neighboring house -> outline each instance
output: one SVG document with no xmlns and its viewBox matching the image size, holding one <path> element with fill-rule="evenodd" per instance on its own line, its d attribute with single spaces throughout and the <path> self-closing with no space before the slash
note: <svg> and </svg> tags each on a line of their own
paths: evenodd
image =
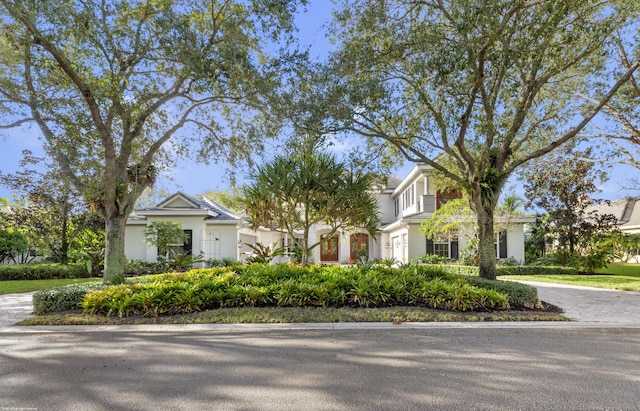
<svg viewBox="0 0 640 411">
<path fill-rule="evenodd" d="M 586 213 L 591 213 L 595 211 L 598 215 L 604 215 L 609 214 L 614 216 L 617 220 L 617 228 L 623 233 L 629 234 L 640 233 L 640 198 L 635 198 L 631 197 L 629 198 L 619 199 L 592 205 L 586 209 Z"/>
<path fill-rule="evenodd" d="M 391 178 L 387 188 L 377 195 L 382 224 L 378 236 L 372 237 L 362 231 L 349 232 L 341 230 L 324 244 L 312 250 L 312 261 L 326 263 L 349 263 L 364 255 L 371 259 L 394 258 L 399 262 L 406 263 L 417 257 L 427 254 L 438 254 L 450 258 L 459 258 L 469 239 L 465 238 L 453 238 L 447 241 L 434 241 L 427 239 L 420 232 L 421 222 L 429 217 L 445 202 L 459 196 L 456 191 L 438 193 L 429 174 L 431 167 L 419 164 L 403 179 Z M 258 243 L 268 245 L 276 243 L 292 251 L 296 240 L 276 230 L 262 229 L 256 232 L 249 229 L 247 223 L 238 215 L 206 197 L 198 198 L 180 192 L 171 196 L 155 207 L 138 210 L 127 220 L 125 243 L 125 253 L 128 259 L 156 261 L 158 250 L 145 244 L 143 232 L 146 225 L 154 221 L 172 220 L 181 223 L 190 240 L 184 244 L 184 249 L 195 254 L 201 253 L 205 259 L 231 258 L 242 261 L 251 254 L 252 249 L 246 245 Z M 496 254 L 498 258 L 511 258 L 524 263 L 524 224 L 534 222 L 536 218 L 523 216 L 509 221 L 508 229 L 496 235 Z M 310 233 L 310 244 L 316 243 L 330 232 L 330 227 L 320 225 L 313 228 Z M 280 257 L 275 261 L 286 262 L 289 257 Z"/>
<path fill-rule="evenodd" d="M 624 234 L 636 234 L 640 233 L 640 198 L 636 197 L 631 197 L 600 203 L 587 208 L 586 212 L 589 213 L 595 212 L 600 215 L 612 214 L 616 219 L 618 230 Z M 627 260 L 631 262 L 640 262 L 640 255 L 631 256 L 627 256 Z"/>
</svg>

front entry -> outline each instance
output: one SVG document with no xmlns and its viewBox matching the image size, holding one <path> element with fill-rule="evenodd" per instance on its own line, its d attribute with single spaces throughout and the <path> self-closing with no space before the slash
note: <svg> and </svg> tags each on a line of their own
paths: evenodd
<svg viewBox="0 0 640 411">
<path fill-rule="evenodd" d="M 322 262 L 337 262 L 339 257 L 338 254 L 338 250 L 339 240 L 338 236 L 334 236 L 330 238 L 325 241 L 326 236 L 321 236 L 321 240 L 324 241 L 321 245 L 320 249 L 320 258 Z"/>
<path fill-rule="evenodd" d="M 358 260 L 362 256 L 369 258 L 369 252 L 368 248 L 369 240 L 369 236 L 366 234 L 352 234 L 350 237 L 351 246 L 350 249 L 350 259 L 353 261 Z"/>
</svg>

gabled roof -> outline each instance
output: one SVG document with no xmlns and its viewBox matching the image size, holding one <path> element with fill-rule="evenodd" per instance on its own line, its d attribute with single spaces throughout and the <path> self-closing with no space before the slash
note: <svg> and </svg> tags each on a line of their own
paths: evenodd
<svg viewBox="0 0 640 411">
<path fill-rule="evenodd" d="M 135 210 L 136 217 L 152 215 L 156 216 L 161 215 L 173 216 L 182 215 L 202 216 L 206 220 L 227 221 L 234 220 L 240 220 L 240 216 L 223 206 L 204 196 L 198 198 L 182 192 L 177 192 L 153 207 L 146 208 Z"/>
</svg>

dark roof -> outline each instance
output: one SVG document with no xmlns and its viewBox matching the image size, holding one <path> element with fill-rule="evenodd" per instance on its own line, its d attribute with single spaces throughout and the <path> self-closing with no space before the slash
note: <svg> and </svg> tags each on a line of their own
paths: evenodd
<svg viewBox="0 0 640 411">
<path fill-rule="evenodd" d="M 608 201 L 593 205 L 588 208 L 586 212 L 596 211 L 599 215 L 610 214 L 612 215 L 617 219 L 618 225 L 621 228 L 640 225 L 640 198 L 630 197 Z"/>
</svg>

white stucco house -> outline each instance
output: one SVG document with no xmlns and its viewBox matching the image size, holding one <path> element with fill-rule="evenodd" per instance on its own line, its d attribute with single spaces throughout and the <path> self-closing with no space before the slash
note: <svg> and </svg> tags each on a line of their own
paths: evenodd
<svg viewBox="0 0 640 411">
<path fill-rule="evenodd" d="M 348 263 L 359 258 L 359 254 L 365 253 L 372 259 L 393 258 L 402 263 L 406 263 L 417 257 L 427 254 L 438 254 L 448 258 L 458 258 L 469 240 L 465 238 L 452 238 L 446 241 L 431 241 L 420 234 L 420 226 L 423 220 L 430 217 L 442 204 L 456 196 L 451 193 L 438 193 L 429 175 L 431 168 L 424 165 L 418 165 L 403 179 L 392 178 L 385 189 L 377 194 L 381 222 L 380 233 L 374 238 L 363 232 L 351 232 L 341 231 L 321 246 L 312 250 L 312 261 L 327 263 Z M 154 221 L 169 220 L 179 222 L 190 239 L 184 244 L 184 249 L 195 254 L 202 254 L 205 259 L 216 259 L 229 258 L 242 261 L 253 251 L 246 245 L 258 243 L 268 245 L 276 242 L 291 249 L 295 241 L 279 231 L 267 229 L 256 231 L 251 230 L 241 216 L 207 198 L 197 198 L 179 191 L 154 207 L 138 210 L 128 219 L 125 234 L 125 253 L 127 258 L 151 261 L 157 260 L 157 250 L 145 244 L 143 232 L 146 225 Z M 524 263 L 524 225 L 536 221 L 533 217 L 522 216 L 510 222 L 508 230 L 500 232 L 496 237 L 496 257 L 501 258 L 511 258 Z M 315 226 L 310 235 L 310 242 L 315 243 L 330 231 L 329 227 Z M 280 257 L 278 261 L 287 261 L 289 257 Z"/>
</svg>

